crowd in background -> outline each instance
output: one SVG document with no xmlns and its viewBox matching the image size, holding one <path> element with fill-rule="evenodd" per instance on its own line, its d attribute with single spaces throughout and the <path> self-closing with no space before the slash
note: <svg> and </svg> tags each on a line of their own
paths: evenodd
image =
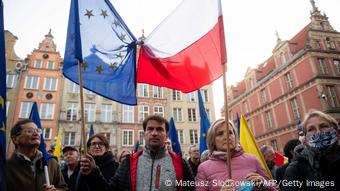
<svg viewBox="0 0 340 191">
<path fill-rule="evenodd" d="M 49 185 L 44 175 L 43 155 L 38 149 L 40 142 L 40 132 L 34 122 L 28 119 L 18 121 L 11 131 L 11 138 L 15 146 L 15 151 L 12 157 L 7 161 L 7 190 L 45 191 L 66 190 L 74 191 L 107 190 L 191 190 L 205 191 L 254 190 L 340 190 L 340 166 L 339 125 L 337 121 L 329 115 L 319 111 L 310 111 L 305 117 L 301 124 L 300 139 L 290 139 L 283 148 L 284 154 L 288 159 L 286 163 L 281 166 L 277 165 L 275 150 L 270 145 L 261 145 L 260 150 L 270 172 L 268 174 L 258 158 L 251 154 L 245 153 L 239 140 L 234 124 L 222 118 L 213 122 L 208 131 L 206 143 L 209 148 L 200 154 L 198 145 L 191 145 L 188 150 L 189 156 L 185 159 L 179 154 L 174 153 L 171 148 L 171 144 L 167 144 L 168 140 L 169 122 L 162 117 L 155 115 L 147 117 L 143 123 L 145 147 L 135 151 L 124 149 L 116 156 L 111 152 L 108 141 L 103 134 L 95 134 L 88 139 L 87 143 L 88 155 L 81 154 L 75 147 L 67 146 L 62 149 L 64 165 L 60 167 L 54 158 L 47 159 L 49 179 Z M 232 179 L 228 177 L 229 160 L 231 160 Z M 226 123 L 230 127 L 227 132 Z M 226 140 L 229 135 L 229 145 Z M 227 152 L 229 147 L 231 154 Z"/>
</svg>

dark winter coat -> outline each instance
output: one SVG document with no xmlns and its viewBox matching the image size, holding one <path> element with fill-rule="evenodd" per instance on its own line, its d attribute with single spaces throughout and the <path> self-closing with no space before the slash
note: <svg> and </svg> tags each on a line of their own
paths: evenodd
<svg viewBox="0 0 340 191">
<path fill-rule="evenodd" d="M 286 170 L 284 178 L 282 182 L 282 190 L 287 191 L 301 190 L 304 191 L 325 190 L 330 191 L 340 190 L 340 146 L 336 144 L 332 147 L 323 152 L 317 152 L 313 151 L 310 147 L 305 145 L 301 145 L 295 148 L 295 157 Z M 295 183 L 292 181 L 298 181 L 302 183 L 302 187 L 294 186 L 285 183 Z"/>
</svg>

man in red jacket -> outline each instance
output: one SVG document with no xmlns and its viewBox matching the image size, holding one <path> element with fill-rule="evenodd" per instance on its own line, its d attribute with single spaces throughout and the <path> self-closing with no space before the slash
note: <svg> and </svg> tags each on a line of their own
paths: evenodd
<svg viewBox="0 0 340 191">
<path fill-rule="evenodd" d="M 127 157 L 119 167 L 114 177 L 109 181 L 103 178 L 92 157 L 88 156 L 81 160 L 81 171 L 91 187 L 96 188 L 96 190 L 122 190 L 126 191 L 145 190 L 164 190 L 177 191 L 194 190 L 194 179 L 190 168 L 186 162 L 178 155 L 171 151 L 168 151 L 165 145 L 168 136 L 169 124 L 167 120 L 160 116 L 156 115 L 148 116 L 143 122 L 143 126 L 145 143 L 145 148 Z M 193 183 L 193 185 L 187 185 L 191 183 Z"/>
</svg>

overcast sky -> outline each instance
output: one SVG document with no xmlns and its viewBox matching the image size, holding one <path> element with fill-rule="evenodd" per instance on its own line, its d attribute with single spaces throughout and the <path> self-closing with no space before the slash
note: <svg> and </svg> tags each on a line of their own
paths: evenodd
<svg viewBox="0 0 340 191">
<path fill-rule="evenodd" d="M 270 55 L 276 43 L 275 31 L 277 31 L 282 40 L 289 40 L 305 26 L 310 22 L 310 15 L 311 5 L 310 0 L 260 0 L 256 1 L 252 0 L 222 0 L 222 5 L 225 29 L 228 61 L 227 84 L 234 84 L 242 79 L 248 67 L 255 67 L 267 59 Z M 65 44 L 68 18 L 69 12 L 70 0 L 3 0 L 4 6 L 4 14 L 5 29 L 10 31 L 19 38 L 14 49 L 19 57 L 24 58 L 36 48 L 51 28 L 54 39 L 57 45 L 57 49 L 63 57 Z M 182 1 L 179 0 L 110 0 L 134 35 L 138 38 L 142 33 L 143 28 L 146 36 L 151 33 L 154 28 Z M 315 0 L 317 6 L 321 12 L 325 12 L 335 30 L 340 31 L 340 16 L 339 12 L 340 0 Z M 218 79 L 213 85 L 215 104 L 216 117 L 220 116 L 219 112 L 223 104 L 222 80 Z"/>
</svg>

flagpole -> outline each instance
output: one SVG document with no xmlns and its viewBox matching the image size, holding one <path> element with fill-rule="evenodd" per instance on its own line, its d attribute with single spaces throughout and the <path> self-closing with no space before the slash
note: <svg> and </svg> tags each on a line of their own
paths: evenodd
<svg viewBox="0 0 340 191">
<path fill-rule="evenodd" d="M 84 148 L 84 154 L 86 157 L 87 153 L 86 140 L 86 136 L 85 131 L 86 133 L 85 126 L 85 121 L 84 106 L 83 89 L 82 72 L 82 68 L 81 64 L 78 59 L 78 69 L 79 83 L 80 95 L 81 117 L 81 124 L 82 144 Z M 81 148 L 80 149 L 81 151 Z"/>
<path fill-rule="evenodd" d="M 230 145 L 229 132 L 229 126 L 228 109 L 227 95 L 226 80 L 226 64 L 222 64 L 223 80 L 224 99 L 224 101 L 225 121 L 227 132 L 227 146 L 228 144 L 227 151 L 227 156 L 228 174 L 228 178 L 231 179 L 232 179 L 231 162 L 231 153 L 229 145 Z"/>
</svg>

